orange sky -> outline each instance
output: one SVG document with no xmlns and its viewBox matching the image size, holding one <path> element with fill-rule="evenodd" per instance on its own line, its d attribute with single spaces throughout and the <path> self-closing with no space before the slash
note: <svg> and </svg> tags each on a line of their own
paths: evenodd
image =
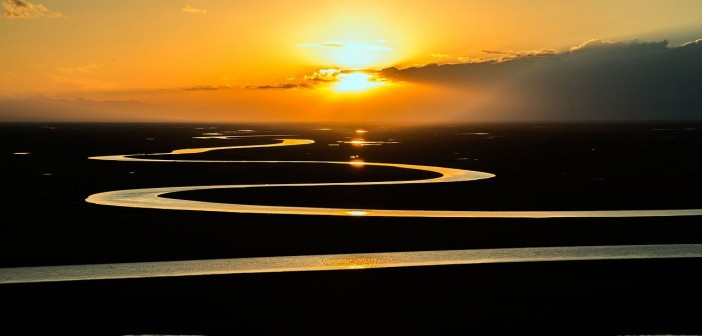
<svg viewBox="0 0 702 336">
<path fill-rule="evenodd" d="M 192 121 L 431 120 L 439 109 L 449 119 L 470 105 L 475 109 L 469 113 L 480 120 L 480 107 L 487 97 L 480 87 L 469 90 L 448 85 L 389 80 L 372 71 L 390 67 L 404 68 L 429 64 L 481 62 L 530 51 L 563 52 L 590 39 L 659 41 L 666 38 L 673 47 L 702 37 L 702 1 L 543 1 L 363 1 L 181 1 L 163 0 L 141 1 L 50 1 L 0 0 L 0 43 L 4 61 L 0 63 L 0 120 L 155 120 Z M 355 74 L 349 70 L 372 70 Z"/>
</svg>

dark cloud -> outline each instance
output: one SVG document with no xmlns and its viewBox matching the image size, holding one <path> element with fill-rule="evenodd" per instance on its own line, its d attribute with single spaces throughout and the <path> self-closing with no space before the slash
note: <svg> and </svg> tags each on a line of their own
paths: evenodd
<svg viewBox="0 0 702 336">
<path fill-rule="evenodd" d="M 621 120 L 702 119 L 702 39 L 671 48 L 667 41 L 653 42 L 619 42 L 591 40 L 563 52 L 498 52 L 513 57 L 509 59 L 457 64 L 431 64 L 403 69 L 389 68 L 379 71 L 382 76 L 398 81 L 421 82 L 458 87 L 475 99 L 463 99 L 465 113 L 457 118 L 479 115 L 499 119 L 542 120 Z"/>
<path fill-rule="evenodd" d="M 6 0 L 1 3 L 2 8 L 5 10 L 4 16 L 10 18 L 24 18 L 43 17 L 62 17 L 62 14 L 58 12 L 49 10 L 43 4 L 33 4 L 27 1 L 21 0 Z"/>
</svg>

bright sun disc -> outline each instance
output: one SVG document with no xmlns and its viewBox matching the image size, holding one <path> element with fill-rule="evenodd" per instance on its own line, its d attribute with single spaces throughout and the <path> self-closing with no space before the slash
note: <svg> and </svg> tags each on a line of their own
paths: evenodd
<svg viewBox="0 0 702 336">
<path fill-rule="evenodd" d="M 353 73 L 344 73 L 337 76 L 338 82 L 334 85 L 333 89 L 338 92 L 358 92 L 367 90 L 376 87 L 381 86 L 382 82 L 377 81 L 373 80 L 372 76 L 368 74 L 359 72 L 355 72 Z"/>
</svg>

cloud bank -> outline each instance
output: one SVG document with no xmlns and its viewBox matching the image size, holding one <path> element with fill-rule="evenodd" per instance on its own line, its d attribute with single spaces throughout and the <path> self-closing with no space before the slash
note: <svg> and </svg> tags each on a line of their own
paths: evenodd
<svg viewBox="0 0 702 336">
<path fill-rule="evenodd" d="M 702 38 L 676 47 L 670 47 L 667 41 L 653 42 L 630 42 L 590 40 L 563 52 L 548 49 L 524 52 L 508 52 L 486 51 L 491 54 L 501 54 L 509 57 L 484 61 L 479 59 L 468 63 L 420 66 L 402 69 L 387 68 L 380 71 L 381 75 L 395 81 L 417 82 L 456 88 L 459 96 L 448 109 L 461 110 L 450 114 L 449 118 L 462 119 L 480 118 L 491 120 L 679 120 L 702 119 Z M 466 99 L 459 98 L 462 93 Z"/>
</svg>

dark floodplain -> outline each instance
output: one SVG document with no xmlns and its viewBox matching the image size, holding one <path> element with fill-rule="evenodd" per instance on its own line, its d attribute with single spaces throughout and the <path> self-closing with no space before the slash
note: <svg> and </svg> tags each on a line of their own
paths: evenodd
<svg viewBox="0 0 702 336">
<path fill-rule="evenodd" d="M 238 124 L 149 124 L 33 123 L 0 125 L 0 199 L 4 219 L 0 227 L 0 268 L 12 267 L 351 253 L 526 247 L 702 243 L 700 217 L 499 219 L 471 218 L 403 218 L 244 214 L 128 208 L 91 204 L 84 201 L 91 194 L 112 190 L 193 185 L 303 183 L 421 179 L 435 177 L 432 173 L 387 167 L 311 164 L 128 162 L 89 160 L 90 156 L 162 153 L 178 149 L 266 144 L 281 139 L 313 139 L 314 145 L 223 150 L 177 156 L 182 160 L 352 161 L 402 163 L 466 169 L 496 174 L 494 178 L 469 182 L 410 185 L 232 189 L 183 192 L 168 197 L 229 203 L 371 209 L 480 210 L 628 210 L 701 208 L 702 164 L 698 152 L 702 145 L 702 123 L 653 123 L 485 124 L 396 127 L 389 125 Z M 384 334 L 510 333 L 535 332 L 549 334 L 702 334 L 702 324 L 694 307 L 702 298 L 697 272 L 702 264 L 699 258 L 489 264 L 230 275 L 0 285 L 0 294 L 8 307 L 3 328 L 29 334 L 40 330 L 102 334 Z M 266 135 L 225 139 L 200 139 L 215 134 L 237 136 Z M 347 142 L 361 139 L 382 144 L 359 145 Z M 43 322 L 33 324 L 19 323 L 25 317 Z"/>
</svg>

